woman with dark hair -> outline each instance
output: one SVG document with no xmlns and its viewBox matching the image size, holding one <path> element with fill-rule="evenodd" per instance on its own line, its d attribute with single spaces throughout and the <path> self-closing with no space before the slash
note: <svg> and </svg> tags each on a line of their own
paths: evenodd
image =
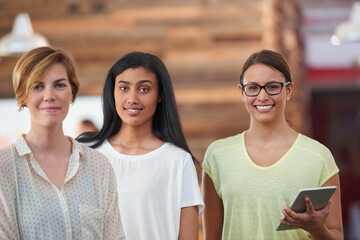
<svg viewBox="0 0 360 240">
<path fill-rule="evenodd" d="M 70 52 L 61 49 L 46 47 L 40 47 L 27 52 L 17 61 L 13 73 L 13 85 L 19 109 L 28 108 L 31 120 L 31 126 L 29 132 L 20 136 L 13 144 L 0 150 L 0 239 L 37 239 L 41 240 L 84 239 L 125 239 L 119 211 L 115 174 L 111 165 L 104 155 L 88 147 L 65 135 L 63 131 L 63 122 L 68 112 L 70 104 L 75 101 L 79 88 L 79 84 L 73 58 Z"/>
<path fill-rule="evenodd" d="M 241 72 L 239 88 L 243 101 L 250 116 L 250 128 L 240 134 L 216 141 L 208 147 L 203 164 L 203 194 L 206 207 L 203 216 L 205 239 L 332 239 L 342 239 L 343 235 L 340 196 L 340 185 L 338 168 L 330 151 L 323 145 L 316 141 L 297 132 L 290 127 L 285 118 L 285 110 L 286 102 L 290 100 L 293 89 L 293 85 L 290 69 L 283 56 L 273 51 L 265 50 L 252 54 L 244 64 Z M 305 197 L 306 209 L 305 213 L 296 213 L 290 209 L 288 205 L 301 188 L 321 187 L 322 186 L 336 186 L 337 190 L 324 209 L 315 211 L 309 197 Z M 298 229 L 283 231 L 276 231 L 279 222 Z M 283 221 L 283 216 L 289 221 Z"/>
<path fill-rule="evenodd" d="M 192 155 L 186 142 L 181 126 L 171 81 L 167 69 L 161 60 L 152 54 L 140 52 L 133 52 L 127 54 L 118 60 L 111 68 L 107 76 L 102 96 L 104 119 L 102 128 L 96 133 L 86 133 L 78 137 L 79 141 L 89 144 L 107 156 L 113 165 L 117 176 L 120 209 L 125 233 L 128 239 L 140 240 L 145 239 L 197 239 L 198 233 L 197 218 L 198 214 L 203 208 L 203 203 L 199 189 L 195 167 L 196 160 Z"/>
</svg>

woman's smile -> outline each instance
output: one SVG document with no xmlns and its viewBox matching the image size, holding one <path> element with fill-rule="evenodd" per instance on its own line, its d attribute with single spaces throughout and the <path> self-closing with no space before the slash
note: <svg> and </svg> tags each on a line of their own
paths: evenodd
<svg viewBox="0 0 360 240">
<path fill-rule="evenodd" d="M 144 108 L 136 107 L 124 107 L 124 110 L 130 115 L 134 116 L 139 114 L 143 109 Z"/>
<path fill-rule="evenodd" d="M 266 112 L 271 110 L 274 105 L 257 105 L 253 107 L 257 108 L 256 109 L 262 112 Z"/>
</svg>

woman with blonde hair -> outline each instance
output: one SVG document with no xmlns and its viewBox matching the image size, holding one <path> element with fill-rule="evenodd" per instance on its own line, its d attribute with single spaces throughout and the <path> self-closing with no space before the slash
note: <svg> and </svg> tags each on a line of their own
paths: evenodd
<svg viewBox="0 0 360 240">
<path fill-rule="evenodd" d="M 13 72 L 13 85 L 20 110 L 26 107 L 30 111 L 31 121 L 31 126 L 28 133 L 20 136 L 13 144 L 0 150 L 0 239 L 125 239 L 119 212 L 115 176 L 113 169 L 105 156 L 98 152 L 82 145 L 75 140 L 64 135 L 62 125 L 70 105 L 76 98 L 79 88 L 79 84 L 72 55 L 64 50 L 47 47 L 40 47 L 32 50 L 24 54 L 17 62 Z"/>
</svg>

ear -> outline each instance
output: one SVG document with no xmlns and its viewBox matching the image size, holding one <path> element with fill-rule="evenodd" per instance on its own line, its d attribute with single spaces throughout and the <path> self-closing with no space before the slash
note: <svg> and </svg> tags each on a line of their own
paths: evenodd
<svg viewBox="0 0 360 240">
<path fill-rule="evenodd" d="M 160 96 L 158 96 L 157 103 L 161 103 L 162 101 L 162 97 Z"/>
<path fill-rule="evenodd" d="M 238 88 L 240 92 L 242 97 L 242 100 L 244 103 L 245 99 L 245 94 L 243 90 L 242 89 L 241 84 L 238 84 Z"/>
<path fill-rule="evenodd" d="M 291 98 L 292 93 L 294 85 L 294 84 L 292 81 L 289 85 L 285 86 L 286 88 L 286 99 L 288 102 Z"/>
</svg>

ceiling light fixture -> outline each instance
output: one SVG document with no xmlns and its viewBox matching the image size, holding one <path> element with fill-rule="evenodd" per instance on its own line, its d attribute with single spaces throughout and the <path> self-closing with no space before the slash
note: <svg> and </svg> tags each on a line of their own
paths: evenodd
<svg viewBox="0 0 360 240">
<path fill-rule="evenodd" d="M 11 33 L 7 34 L 0 39 L 0 57 L 13 55 L 22 54 L 34 48 L 44 46 L 48 46 L 49 44 L 46 38 L 40 34 L 34 33 L 30 18 L 30 16 L 26 13 L 21 13 L 16 16 Z"/>
<path fill-rule="evenodd" d="M 331 38 L 331 43 L 334 45 L 338 45 L 344 42 L 351 42 L 360 41 L 360 1 L 357 1 L 353 3 L 350 17 L 350 21 L 345 22 L 339 25 L 335 30 L 334 34 Z"/>
</svg>

